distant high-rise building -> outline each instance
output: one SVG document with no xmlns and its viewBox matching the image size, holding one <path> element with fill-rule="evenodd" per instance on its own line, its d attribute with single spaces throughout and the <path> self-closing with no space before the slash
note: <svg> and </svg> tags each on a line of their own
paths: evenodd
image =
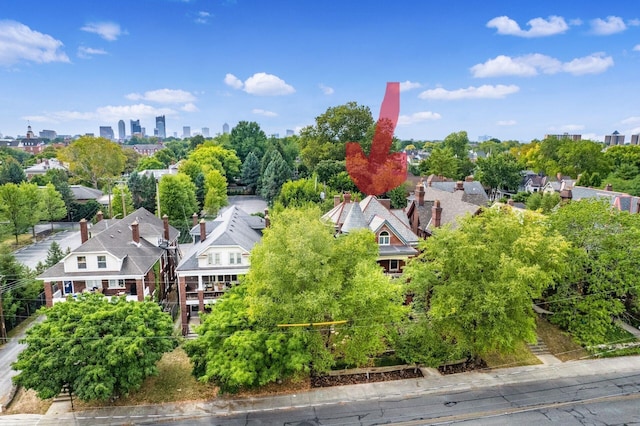
<svg viewBox="0 0 640 426">
<path fill-rule="evenodd" d="M 138 135 L 138 136 L 142 134 L 142 129 L 140 124 L 140 120 L 139 119 L 137 120 L 130 120 L 131 134 L 131 136 Z"/>
<path fill-rule="evenodd" d="M 549 138 L 564 139 L 569 139 L 573 141 L 580 141 L 582 136 L 581 134 L 571 134 L 566 133 L 562 134 L 547 134 L 545 135 L 545 139 Z"/>
<path fill-rule="evenodd" d="M 113 130 L 111 126 L 100 126 L 99 131 L 100 137 L 107 138 L 105 139 L 113 140 L 114 138 L 114 134 Z"/>
<path fill-rule="evenodd" d="M 639 140 L 640 138 L 640 134 L 636 134 L 631 136 L 631 145 L 638 145 Z"/>
<path fill-rule="evenodd" d="M 610 135 L 605 135 L 605 145 L 610 146 L 620 145 L 624 145 L 625 135 L 621 135 L 617 130 Z"/>
<path fill-rule="evenodd" d="M 39 132 L 39 134 L 40 138 L 44 138 L 47 139 L 52 140 L 57 138 L 57 132 L 53 130 L 43 130 Z"/>
<path fill-rule="evenodd" d="M 223 134 L 228 134 L 229 132 L 229 125 L 226 123 L 224 123 L 223 126 Z"/>
<path fill-rule="evenodd" d="M 191 131 L 190 126 L 183 126 L 183 136 L 181 137 L 186 138 L 191 137 Z"/>
<path fill-rule="evenodd" d="M 286 136 L 289 137 L 294 135 L 294 130 L 288 129 L 286 131 Z"/>
<path fill-rule="evenodd" d="M 210 130 L 208 127 L 203 127 L 202 130 L 202 136 L 206 138 L 210 137 L 209 136 Z"/>
<path fill-rule="evenodd" d="M 123 141 L 125 140 L 126 136 L 126 128 L 124 120 L 119 120 L 118 125 L 118 129 L 119 139 Z"/>
<path fill-rule="evenodd" d="M 175 138 L 179 137 L 178 136 L 177 132 L 173 132 L 173 137 Z"/>
<path fill-rule="evenodd" d="M 155 117 L 156 123 L 157 136 L 162 139 L 166 139 L 166 126 L 165 115 Z M 155 130 L 153 134 L 156 134 Z"/>
</svg>

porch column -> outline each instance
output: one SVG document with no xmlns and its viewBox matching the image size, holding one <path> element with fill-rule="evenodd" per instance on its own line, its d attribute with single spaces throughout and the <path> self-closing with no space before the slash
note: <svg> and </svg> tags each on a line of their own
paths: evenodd
<svg viewBox="0 0 640 426">
<path fill-rule="evenodd" d="M 151 297 L 153 297 L 153 294 L 155 290 L 155 282 L 156 278 L 154 270 L 152 268 L 149 273 L 147 280 L 149 284 L 149 292 Z"/>
<path fill-rule="evenodd" d="M 204 310 L 204 291 L 200 289 L 199 288 L 198 292 L 199 308 L 200 312 L 203 312 Z"/>
<path fill-rule="evenodd" d="M 52 307 L 53 305 L 53 295 L 52 286 L 51 282 L 45 281 L 44 284 L 45 299 L 46 303 L 46 307 Z"/>
<path fill-rule="evenodd" d="M 182 329 L 182 334 L 186 336 L 188 333 L 188 323 L 186 297 L 186 277 L 179 277 L 178 287 L 179 295 Z"/>
<path fill-rule="evenodd" d="M 140 279 L 136 279 L 136 288 L 137 298 L 140 302 L 144 301 L 144 280 Z"/>
</svg>

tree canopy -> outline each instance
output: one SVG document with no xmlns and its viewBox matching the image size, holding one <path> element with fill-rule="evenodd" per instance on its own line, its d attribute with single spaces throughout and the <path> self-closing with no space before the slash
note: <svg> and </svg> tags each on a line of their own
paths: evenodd
<svg viewBox="0 0 640 426">
<path fill-rule="evenodd" d="M 261 129 L 257 122 L 240 121 L 231 131 L 229 141 L 232 149 L 234 149 L 240 160 L 244 163 L 248 155 L 252 152 L 259 158 L 261 158 L 266 149 L 267 136 Z"/>
<path fill-rule="evenodd" d="M 16 239 L 16 243 L 18 243 L 18 236 L 37 224 L 40 219 L 40 214 L 33 211 L 38 205 L 40 195 L 38 191 L 38 187 L 34 184 L 23 182 L 18 185 L 13 183 L 10 183 L 0 186 L 0 218 L 7 222 L 12 234 Z"/>
<path fill-rule="evenodd" d="M 66 385 L 82 400 L 107 400 L 112 397 L 126 394 L 139 388 L 146 377 L 157 374 L 156 364 L 164 352 L 171 351 L 178 343 L 172 335 L 173 325 L 170 315 L 162 312 L 159 306 L 153 302 L 128 302 L 124 297 L 109 299 L 100 294 L 80 294 L 76 300 L 72 299 L 43 310 L 46 319 L 30 328 L 24 341 L 26 347 L 12 367 L 20 372 L 13 379 L 16 384 L 36 391 L 39 397 L 44 399 L 57 396 Z"/>
<path fill-rule="evenodd" d="M 509 153 L 492 154 L 485 158 L 479 158 L 477 162 L 477 178 L 484 186 L 490 188 L 490 198 L 495 199 L 498 190 L 513 192 L 517 191 L 521 181 L 521 174 L 522 168 L 514 156 Z"/>
<path fill-rule="evenodd" d="M 118 177 L 124 169 L 125 165 L 126 157 L 121 148 L 118 144 L 105 138 L 88 136 L 82 136 L 67 147 L 61 150 L 58 155 L 60 160 L 69 164 L 70 172 L 79 178 L 80 180 L 89 184 L 94 188 L 99 188 L 100 184 L 104 183 L 106 179 Z"/>
</svg>

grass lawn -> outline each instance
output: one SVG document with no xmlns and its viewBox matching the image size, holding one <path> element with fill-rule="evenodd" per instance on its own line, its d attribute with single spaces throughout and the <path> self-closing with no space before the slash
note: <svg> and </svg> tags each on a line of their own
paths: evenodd
<svg viewBox="0 0 640 426">
<path fill-rule="evenodd" d="M 536 356 L 532 354 L 525 342 L 521 342 L 516 348 L 514 352 L 509 354 L 491 353 L 487 354 L 482 357 L 487 364 L 489 368 L 504 368 L 528 365 L 542 364 L 541 362 Z"/>
<path fill-rule="evenodd" d="M 590 356 L 589 354 L 584 348 L 574 341 L 570 335 L 549 322 L 545 319 L 537 317 L 537 332 L 539 337 L 543 340 L 550 352 L 552 354 L 562 361 L 566 361 L 579 359 Z"/>
<path fill-rule="evenodd" d="M 0 245 L 9 247 L 12 250 L 16 250 L 22 247 L 29 245 L 33 243 L 33 237 L 31 233 L 26 233 L 28 234 L 23 234 L 18 236 L 18 244 L 16 244 L 16 240 L 14 235 L 9 235 L 4 237 L 0 239 Z"/>
</svg>

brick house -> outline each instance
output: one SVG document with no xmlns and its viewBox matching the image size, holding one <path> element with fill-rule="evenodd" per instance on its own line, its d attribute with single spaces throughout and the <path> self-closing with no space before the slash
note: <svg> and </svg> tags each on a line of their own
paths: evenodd
<svg viewBox="0 0 640 426">
<path fill-rule="evenodd" d="M 166 216 L 162 220 L 143 208 L 141 208 L 122 219 L 103 220 L 100 211 L 96 218 L 98 222 L 90 229 L 85 218 L 80 221 L 81 246 L 64 257 L 60 262 L 43 272 L 37 278 L 44 281 L 45 298 L 47 307 L 83 292 L 99 292 L 109 296 L 126 296 L 128 300 L 142 301 L 156 292 L 156 300 L 164 300 L 171 284 L 175 279 L 175 267 L 178 259 L 177 240 L 179 232 L 170 225 Z"/>
</svg>

